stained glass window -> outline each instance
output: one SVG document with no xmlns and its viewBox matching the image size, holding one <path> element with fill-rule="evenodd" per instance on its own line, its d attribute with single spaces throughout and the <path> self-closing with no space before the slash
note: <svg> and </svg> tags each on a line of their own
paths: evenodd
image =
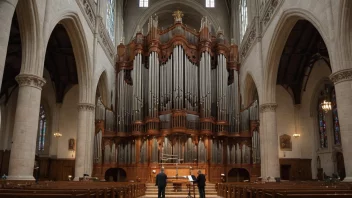
<svg viewBox="0 0 352 198">
<path fill-rule="evenodd" d="M 335 144 L 339 144 L 341 143 L 340 132 L 340 128 L 338 115 L 337 108 L 336 95 L 334 87 L 331 92 L 331 101 L 332 109 L 333 123 L 334 141 Z"/>
<path fill-rule="evenodd" d="M 240 40 L 242 40 L 247 28 L 248 23 L 247 10 L 247 0 L 240 0 L 239 8 L 240 12 Z"/>
<path fill-rule="evenodd" d="M 139 0 L 139 7 L 148 7 L 148 0 Z"/>
<path fill-rule="evenodd" d="M 324 99 L 323 95 L 325 94 L 322 91 L 322 98 L 321 96 L 318 102 L 318 118 L 319 132 L 320 148 L 327 148 L 328 146 L 327 136 L 326 125 L 326 117 L 325 113 L 320 104 Z"/>
<path fill-rule="evenodd" d="M 215 7 L 215 0 L 206 0 L 206 7 L 211 8 Z"/>
<path fill-rule="evenodd" d="M 115 0 L 107 0 L 107 12 L 106 23 L 106 27 L 108 31 L 108 33 L 110 37 L 114 44 L 115 36 Z"/>
<path fill-rule="evenodd" d="M 39 119 L 39 124 L 38 128 L 39 132 L 38 146 L 38 150 L 41 151 L 45 150 L 44 149 L 45 137 L 47 126 L 46 116 L 45 111 L 43 105 L 40 106 Z"/>
</svg>

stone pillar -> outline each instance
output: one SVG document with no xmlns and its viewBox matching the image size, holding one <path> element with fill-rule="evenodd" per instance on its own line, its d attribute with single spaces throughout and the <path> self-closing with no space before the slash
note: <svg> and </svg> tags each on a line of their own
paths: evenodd
<svg viewBox="0 0 352 198">
<path fill-rule="evenodd" d="M 7 51 L 11 26 L 12 20 L 18 0 L 6 0 L 4 1 L 0 1 L 0 52 L 0 88 L 2 84 L 2 82 L 3 76 Z"/>
<path fill-rule="evenodd" d="M 352 182 L 352 145 L 351 147 L 352 139 L 352 126 L 351 122 L 352 114 L 352 69 L 344 69 L 346 70 L 341 70 L 330 75 L 330 79 L 331 79 L 335 86 L 336 97 L 337 103 L 337 107 L 340 125 L 341 141 L 343 153 L 345 169 L 346 173 L 346 178 L 343 180 L 346 182 Z"/>
<path fill-rule="evenodd" d="M 16 77 L 16 81 L 18 82 L 19 86 L 17 105 L 15 117 L 13 134 L 11 151 L 9 167 L 9 180 L 34 180 L 33 173 L 37 135 L 39 115 L 41 97 L 41 93 L 42 87 L 45 83 L 45 80 L 41 77 L 29 74 L 21 74 Z"/>
<path fill-rule="evenodd" d="M 94 113 L 95 105 L 87 103 L 79 103 L 78 106 L 78 112 L 79 110 L 78 116 L 77 143 L 76 149 L 75 168 L 75 176 L 74 180 L 77 181 L 79 180 L 79 177 L 83 177 L 84 174 L 89 174 L 91 177 L 92 171 L 92 165 L 93 161 L 92 152 L 93 140 L 92 138 L 94 134 Z"/>
<path fill-rule="evenodd" d="M 267 181 L 267 178 L 270 177 L 269 181 L 275 181 L 274 177 L 280 177 L 279 157 L 278 148 L 278 138 L 276 118 L 276 110 L 277 104 L 273 103 L 267 103 L 260 106 L 261 117 L 260 121 L 260 125 L 261 129 L 260 130 L 261 158 L 261 175 L 264 181 Z"/>
</svg>

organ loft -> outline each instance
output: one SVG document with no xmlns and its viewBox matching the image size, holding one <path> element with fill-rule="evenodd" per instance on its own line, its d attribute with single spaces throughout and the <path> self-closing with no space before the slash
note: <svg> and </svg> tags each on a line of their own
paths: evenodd
<svg viewBox="0 0 352 198">
<path fill-rule="evenodd" d="M 202 18 L 199 32 L 182 23 L 183 12 L 178 10 L 173 13 L 174 24 L 166 29 L 158 28 L 158 16 L 150 16 L 146 35 L 139 27 L 135 36 L 127 45 L 122 43 L 117 47 L 116 76 L 116 107 L 114 111 L 99 100 L 96 109 L 96 118 L 94 142 L 93 175 L 101 178 L 119 180 L 124 179 L 128 180 L 153 181 L 155 172 L 159 172 L 160 168 L 164 166 L 167 176 L 176 178 L 196 173 L 198 169 L 205 173 L 208 181 L 215 182 L 221 181 L 222 175 L 234 168 L 239 168 L 246 171 L 245 178 L 260 177 L 260 157 L 258 105 L 257 99 L 247 107 L 240 108 L 239 81 L 238 46 L 226 40 L 221 28 L 214 28 L 206 17 Z"/>
</svg>

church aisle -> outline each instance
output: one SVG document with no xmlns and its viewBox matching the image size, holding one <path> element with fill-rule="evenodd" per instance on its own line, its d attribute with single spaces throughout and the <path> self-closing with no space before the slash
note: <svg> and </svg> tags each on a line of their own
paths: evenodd
<svg viewBox="0 0 352 198">
<path fill-rule="evenodd" d="M 188 195 L 188 191 L 186 188 L 186 186 L 182 186 L 182 190 L 177 192 L 174 191 L 172 184 L 168 184 L 168 185 L 166 188 L 166 192 L 165 196 L 169 198 L 186 198 Z M 147 188 L 145 196 L 138 197 L 141 198 L 157 198 L 157 195 L 158 191 L 156 186 L 152 183 L 147 183 L 146 186 Z M 206 196 L 208 198 L 222 198 L 218 196 L 215 188 L 215 184 L 211 183 L 207 183 L 205 188 Z M 200 197 L 199 196 L 198 190 L 196 187 L 196 198 Z M 193 191 L 192 193 L 192 198 L 193 196 Z"/>
</svg>

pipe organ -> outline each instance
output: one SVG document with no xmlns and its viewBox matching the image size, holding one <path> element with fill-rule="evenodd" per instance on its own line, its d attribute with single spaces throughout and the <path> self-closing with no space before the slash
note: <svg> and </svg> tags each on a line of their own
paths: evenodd
<svg viewBox="0 0 352 198">
<path fill-rule="evenodd" d="M 254 134 L 250 125 L 258 120 L 258 115 L 252 115 L 253 110 L 248 109 L 241 111 L 239 106 L 238 65 L 238 47 L 234 44 L 230 44 L 226 41 L 220 27 L 215 35 L 211 30 L 211 25 L 205 16 L 201 21 L 201 26 L 199 32 L 188 27 L 182 23 L 182 12 L 177 10 L 174 14 L 174 25 L 164 30 L 158 29 L 158 19 L 155 15 L 149 19 L 147 35 L 143 35 L 141 30 L 137 31 L 135 38 L 128 45 L 120 44 L 117 49 L 116 104 L 114 130 L 97 130 L 95 137 L 95 145 L 99 145 L 99 141 L 102 146 L 96 146 L 94 155 L 96 156 L 94 175 L 103 175 L 107 168 L 116 167 L 141 167 L 132 172 L 130 178 L 137 176 L 145 180 L 151 180 L 149 173 L 160 166 L 172 167 L 176 164 L 183 164 L 188 166 L 197 166 L 206 169 L 211 180 L 217 181 L 222 173 L 210 172 L 212 166 L 217 167 L 244 167 L 251 173 L 254 164 L 260 159 L 258 130 Z M 251 148 L 257 148 L 256 153 Z M 109 124 L 111 121 L 102 121 Z M 100 111 L 97 115 L 103 115 Z"/>
</svg>

